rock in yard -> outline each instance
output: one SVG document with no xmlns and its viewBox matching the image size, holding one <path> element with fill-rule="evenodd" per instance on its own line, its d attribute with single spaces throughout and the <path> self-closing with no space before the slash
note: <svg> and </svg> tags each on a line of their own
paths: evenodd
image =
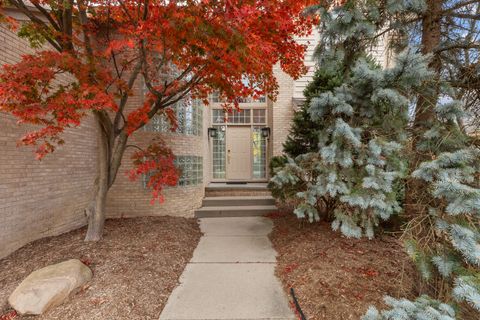
<svg viewBox="0 0 480 320">
<path fill-rule="evenodd" d="M 43 313 L 49 309 L 62 303 L 73 291 L 82 286 L 92 278 L 92 273 L 90 269 L 76 258 L 53 265 L 51 265 L 33 272 L 26 278 L 22 282 L 14 291 L 11 295 L 8 300 L 10 304 L 15 310 L 21 314 L 29 314 L 38 315 Z"/>
</svg>

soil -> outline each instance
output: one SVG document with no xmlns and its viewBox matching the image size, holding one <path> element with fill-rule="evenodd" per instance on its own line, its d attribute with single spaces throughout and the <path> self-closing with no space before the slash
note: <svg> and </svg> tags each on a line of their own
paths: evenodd
<svg viewBox="0 0 480 320">
<path fill-rule="evenodd" d="M 80 259 L 90 267 L 94 274 L 92 281 L 78 292 L 70 297 L 68 301 L 39 317 L 16 316 L 14 320 L 27 319 L 74 319 L 85 320 L 100 319 L 104 320 L 141 319 L 158 319 L 161 312 L 172 290 L 177 286 L 179 277 L 192 255 L 201 235 L 196 219 L 165 217 L 147 217 L 143 218 L 106 220 L 104 239 L 97 243 L 87 243 L 83 241 L 87 229 L 83 228 L 58 236 L 46 238 L 30 243 L 0 261 L 0 320 L 12 312 L 7 303 L 8 297 L 18 284 L 34 270 L 72 258 Z"/>
<path fill-rule="evenodd" d="M 373 305 L 380 309 L 385 307 L 382 299 L 386 294 L 395 297 L 412 297 L 416 296 L 415 283 L 417 276 L 416 271 L 399 240 L 389 235 L 379 235 L 375 240 L 361 239 L 347 239 L 338 232 L 334 232 L 328 223 L 310 223 L 298 219 L 291 213 L 284 212 L 271 217 L 274 221 L 274 229 L 270 237 L 278 254 L 277 275 L 281 280 L 285 289 L 291 298 L 290 288 L 293 288 L 301 308 L 307 320 L 322 319 L 336 320 L 353 319 L 358 320 L 367 310 L 369 306 Z"/>
</svg>

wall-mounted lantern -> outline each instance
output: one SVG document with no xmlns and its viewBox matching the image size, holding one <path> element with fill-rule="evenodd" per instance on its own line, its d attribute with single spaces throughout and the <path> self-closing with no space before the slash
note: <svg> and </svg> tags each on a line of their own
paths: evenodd
<svg viewBox="0 0 480 320">
<path fill-rule="evenodd" d="M 217 137 L 217 133 L 218 129 L 216 128 L 211 127 L 209 128 L 208 129 L 208 135 L 210 138 L 214 138 Z"/>
<path fill-rule="evenodd" d="M 271 130 L 269 127 L 265 127 L 261 129 L 261 134 L 263 138 L 269 138 Z"/>
</svg>

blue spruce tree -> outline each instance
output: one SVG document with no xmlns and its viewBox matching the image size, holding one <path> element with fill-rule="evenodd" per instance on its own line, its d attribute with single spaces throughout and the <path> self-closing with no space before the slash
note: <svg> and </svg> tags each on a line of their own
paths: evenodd
<svg viewBox="0 0 480 320">
<path fill-rule="evenodd" d="M 459 94 L 437 70 L 431 81 L 426 82 L 420 95 L 423 103 L 417 102 L 417 114 L 426 114 L 425 109 L 432 108 L 432 115 L 426 122 L 424 117 L 412 127 L 415 159 L 422 159 L 421 163 L 412 162 L 416 166 L 411 175 L 414 186 L 420 186 L 421 190 L 411 188 L 409 197 L 415 201 L 410 202 L 406 211 L 407 223 L 404 232 L 407 251 L 416 264 L 427 286 L 427 292 L 438 301 L 423 296 L 412 302 L 405 300 L 388 300 L 387 304 L 393 308 L 381 313 L 371 308 L 364 319 L 480 319 L 480 150 L 475 141 L 475 133 L 460 125 L 470 116 L 464 113 L 464 102 L 454 100 Z M 441 47 L 447 47 L 453 43 L 460 43 L 461 36 L 455 32 L 444 30 L 449 35 L 439 39 Z M 447 1 L 429 2 L 429 9 L 445 6 Z M 451 1 L 448 5 L 462 8 L 462 1 Z M 456 309 L 448 308 L 437 300 L 447 302 Z M 461 25 L 466 23 L 458 20 L 449 23 Z M 474 7 L 478 11 L 480 6 L 477 2 Z M 440 22 L 446 17 L 438 17 Z M 424 16 L 431 14 L 428 10 Z"/>
<path fill-rule="evenodd" d="M 442 282 L 442 289 L 436 291 L 437 296 L 444 298 L 457 305 L 462 318 L 467 319 L 474 317 L 480 318 L 480 154 L 480 149 L 472 143 L 472 138 L 460 128 L 459 124 L 463 116 L 462 103 L 448 98 L 448 88 L 445 83 L 442 101 L 447 101 L 436 106 L 436 119 L 425 132 L 417 147 L 419 151 L 429 155 L 431 160 L 422 162 L 411 176 L 426 183 L 431 199 L 421 202 L 427 206 L 421 210 L 422 214 L 411 217 L 406 229 L 407 250 L 422 272 L 425 282 Z"/>
<path fill-rule="evenodd" d="M 438 90 L 440 98 L 436 105 L 434 119 L 416 129 L 416 138 L 421 128 L 420 139 L 415 139 L 415 151 L 425 156 L 411 175 L 426 188 L 420 193 L 428 198 L 420 200 L 413 216 L 406 213 L 408 220 L 405 230 L 406 250 L 417 265 L 421 275 L 433 289 L 415 300 L 385 298 L 390 309 L 381 312 L 371 307 L 363 320 L 410 319 L 480 319 L 480 150 L 460 125 L 463 116 L 462 103 L 454 100 L 455 92 L 428 68 L 430 58 L 405 45 L 405 21 L 410 20 L 426 8 L 422 0 L 375 1 L 363 0 L 350 0 L 338 7 L 318 6 L 310 10 L 320 15 L 320 30 L 322 39 L 317 51 L 318 68 L 342 75 L 342 84 L 309 97 L 308 113 L 312 120 L 322 123 L 318 136 L 318 149 L 287 159 L 287 164 L 270 180 L 277 188 L 288 187 L 295 200 L 295 215 L 314 221 L 326 217 L 318 211 L 319 203 L 330 209 L 333 229 L 339 230 L 347 237 L 374 237 L 374 231 L 380 220 L 386 220 L 402 209 L 394 183 L 406 173 L 409 120 L 407 110 L 416 103 L 413 98 L 422 90 Z M 381 68 L 369 55 L 369 50 L 386 30 L 398 38 L 396 60 L 392 68 Z"/>
<path fill-rule="evenodd" d="M 288 162 L 270 181 L 277 188 L 293 188 L 296 207 L 294 212 L 300 218 L 306 218 L 312 221 L 323 218 L 318 209 L 321 202 L 333 220 L 332 227 L 348 237 L 374 236 L 374 229 L 381 220 L 386 220 L 401 210 L 393 183 L 405 173 L 405 166 L 402 160 L 402 149 L 406 141 L 405 129 L 408 119 L 409 93 L 430 76 L 424 57 L 407 48 L 399 54 L 393 67 L 382 69 L 369 54 L 370 49 L 376 46 L 380 35 L 385 28 L 395 29 L 392 17 L 417 9 L 415 1 L 406 1 L 402 7 L 397 0 L 385 6 L 383 2 L 367 1 L 347 1 L 345 5 L 334 8 L 318 6 L 311 9 L 320 15 L 320 33 L 322 38 L 316 54 L 318 67 L 334 74 L 343 74 L 342 83 L 309 99 L 308 113 L 312 120 L 322 123 L 318 136 L 318 151 L 305 153 L 293 158 L 288 158 Z"/>
</svg>

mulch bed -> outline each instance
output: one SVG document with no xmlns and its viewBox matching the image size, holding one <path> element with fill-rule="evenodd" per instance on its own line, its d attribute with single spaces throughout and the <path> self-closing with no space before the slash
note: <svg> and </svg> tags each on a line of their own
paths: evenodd
<svg viewBox="0 0 480 320">
<path fill-rule="evenodd" d="M 282 280 L 285 290 L 290 293 L 290 287 L 294 290 L 302 310 L 308 320 L 319 319 L 341 320 L 348 319 L 360 319 L 371 304 L 383 309 L 383 298 L 386 294 L 395 297 L 411 297 L 415 295 L 415 285 L 416 273 L 399 240 L 387 235 L 381 235 L 373 240 L 364 239 L 358 240 L 345 238 L 339 233 L 332 231 L 328 223 L 310 223 L 299 220 L 291 213 L 282 213 L 271 217 L 274 221 L 274 229 L 270 237 L 276 250 L 279 254 L 278 259 L 277 275 Z"/>
<path fill-rule="evenodd" d="M 0 261 L 0 319 L 11 311 L 7 302 L 8 297 L 15 288 L 28 274 L 37 269 L 72 258 L 77 258 L 88 264 L 94 273 L 94 279 L 65 303 L 34 319 L 117 319 L 158 319 L 161 312 L 172 290 L 177 286 L 179 277 L 192 255 L 201 235 L 196 219 L 165 217 L 147 217 L 145 218 L 107 220 L 103 240 L 97 243 L 87 243 L 83 241 L 86 230 L 82 228 L 59 236 L 42 239 L 27 245 Z M 14 319 L 30 319 L 33 317 L 18 316 Z"/>
</svg>

